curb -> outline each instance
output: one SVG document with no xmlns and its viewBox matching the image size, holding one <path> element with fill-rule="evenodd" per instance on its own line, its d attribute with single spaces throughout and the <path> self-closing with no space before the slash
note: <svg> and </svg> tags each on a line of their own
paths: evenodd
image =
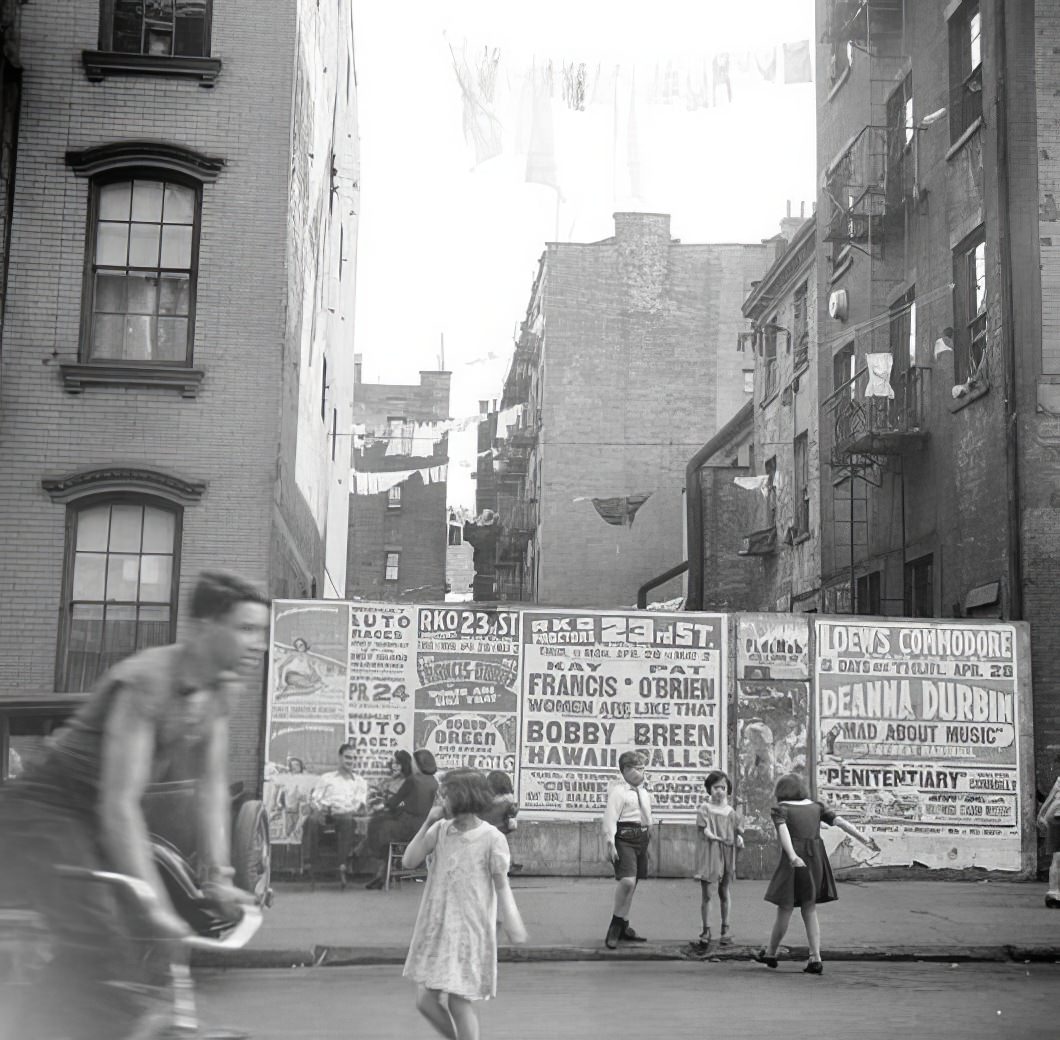
<svg viewBox="0 0 1060 1040">
<path fill-rule="evenodd" d="M 317 945 L 309 949 L 240 950 L 227 954 L 197 952 L 191 960 L 194 967 L 216 969 L 291 968 L 404 965 L 408 946 L 331 946 Z M 747 961 L 756 947 L 736 946 L 712 950 L 703 956 L 693 952 L 689 943 L 644 943 L 611 951 L 602 946 L 500 946 L 497 960 L 508 963 L 589 962 L 598 961 L 675 961 L 698 962 Z M 987 962 L 1060 962 L 1060 945 L 1038 946 L 998 944 L 979 946 L 943 945 L 897 946 L 877 948 L 857 947 L 824 948 L 822 955 L 825 961 L 848 962 L 860 961 L 905 962 L 926 961 L 956 963 Z M 805 946 L 781 947 L 785 959 L 805 960 L 808 952 Z"/>
</svg>

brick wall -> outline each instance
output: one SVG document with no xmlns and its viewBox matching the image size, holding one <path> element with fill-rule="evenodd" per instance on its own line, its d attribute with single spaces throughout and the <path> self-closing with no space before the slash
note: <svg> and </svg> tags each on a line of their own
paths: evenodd
<svg viewBox="0 0 1060 1040">
<path fill-rule="evenodd" d="M 597 244 L 552 244 L 548 247 L 544 295 L 545 339 L 541 389 L 539 570 L 538 602 L 578 606 L 634 604 L 639 586 L 684 559 L 682 491 L 687 460 L 744 402 L 742 359 L 734 349 L 741 320 L 738 303 L 773 260 L 773 245 L 685 245 L 671 242 L 667 215 L 616 214 L 616 237 Z M 624 496 L 651 493 L 629 528 L 604 523 L 588 498 Z M 652 591 L 660 600 L 681 594 L 681 578 Z"/>
<path fill-rule="evenodd" d="M 145 76 L 112 78 L 90 85 L 81 66 L 80 51 L 97 47 L 99 5 L 48 1 L 23 9 L 22 54 L 25 69 L 0 401 L 0 582 L 5 621 L 0 628 L 0 698 L 54 694 L 54 667 L 62 585 L 65 510 L 41 489 L 41 478 L 114 464 L 146 467 L 207 483 L 201 501 L 184 507 L 180 581 L 181 604 L 200 569 L 223 566 L 277 591 L 320 571 L 320 526 L 305 522 L 309 503 L 276 472 L 293 429 L 281 430 L 281 390 L 288 291 L 288 184 L 296 9 L 235 0 L 214 6 L 212 44 L 224 65 L 215 87 L 205 90 L 191 80 Z M 225 160 L 220 177 L 203 188 L 198 270 L 194 361 L 206 374 L 196 399 L 158 388 L 91 387 L 75 397 L 64 391 L 58 365 L 78 359 L 89 184 L 65 166 L 65 151 L 136 139 L 172 142 Z M 232 776 L 257 786 L 264 696 L 261 684 L 252 684 L 233 716 Z M 297 393 L 285 407 L 298 410 Z"/>
</svg>

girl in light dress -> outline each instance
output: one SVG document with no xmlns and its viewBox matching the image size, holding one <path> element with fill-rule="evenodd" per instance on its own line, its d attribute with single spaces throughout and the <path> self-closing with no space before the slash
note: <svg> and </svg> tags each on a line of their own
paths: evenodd
<svg viewBox="0 0 1060 1040">
<path fill-rule="evenodd" d="M 732 788 L 731 780 L 723 771 L 714 770 L 703 780 L 709 798 L 698 807 L 696 821 L 698 836 L 693 877 L 701 882 L 701 906 L 702 932 L 693 945 L 697 953 L 706 953 L 712 940 L 710 924 L 710 909 L 716 892 L 720 906 L 720 945 L 731 945 L 730 914 L 732 901 L 731 885 L 735 875 L 735 851 L 743 846 L 741 815 L 728 803 Z"/>
<path fill-rule="evenodd" d="M 429 855 L 433 855 L 403 974 L 417 982 L 416 1007 L 440 1035 L 455 1040 L 479 1040 L 479 1026 L 472 1002 L 496 996 L 498 914 L 512 942 L 525 943 L 526 932 L 508 882 L 510 858 L 506 840 L 497 828 L 481 820 L 476 814 L 488 811 L 494 798 L 483 775 L 474 769 L 449 770 L 441 783 L 437 801 L 416 836 L 408 844 L 402 861 L 407 869 L 419 867 Z"/>
</svg>

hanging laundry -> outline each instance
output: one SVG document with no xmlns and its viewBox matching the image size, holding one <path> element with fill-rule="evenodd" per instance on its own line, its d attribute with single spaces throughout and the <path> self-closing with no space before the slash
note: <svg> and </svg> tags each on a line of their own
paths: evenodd
<svg viewBox="0 0 1060 1040">
<path fill-rule="evenodd" d="M 770 83 L 776 83 L 777 50 L 774 46 L 754 52 L 754 65 L 762 79 Z"/>
<path fill-rule="evenodd" d="M 536 336 L 541 336 L 543 333 L 545 325 L 544 315 L 539 310 L 531 326 L 530 333 Z"/>
<path fill-rule="evenodd" d="M 599 516 L 607 523 L 614 526 L 632 526 L 636 514 L 652 493 L 642 493 L 632 495 L 606 498 L 593 497 L 591 501 Z"/>
<path fill-rule="evenodd" d="M 865 398 L 876 397 L 893 399 L 895 395 L 890 380 L 893 363 L 893 356 L 889 353 L 871 353 L 866 355 L 866 362 L 869 378 L 864 393 Z"/>
<path fill-rule="evenodd" d="M 785 84 L 812 82 L 811 54 L 809 40 L 783 44 L 784 70 L 784 80 Z"/>
<path fill-rule="evenodd" d="M 741 488 L 749 490 L 757 490 L 768 498 L 771 488 L 768 475 L 758 475 L 760 476 L 742 477 L 734 477 L 734 484 Z"/>
<path fill-rule="evenodd" d="M 557 169 L 551 95 L 551 61 L 548 67 L 535 77 L 533 100 L 533 120 L 527 156 L 525 182 L 543 184 L 553 188 L 562 196 Z"/>
<path fill-rule="evenodd" d="M 455 73 L 462 92 L 463 111 L 462 118 L 465 141 L 475 147 L 475 166 L 502 153 L 502 126 L 479 87 L 479 77 L 472 72 L 467 59 L 465 42 L 462 47 L 460 55 L 449 45 Z"/>
<path fill-rule="evenodd" d="M 417 470 L 402 470 L 383 472 L 363 472 L 351 468 L 350 477 L 350 483 L 351 493 L 361 495 L 373 495 L 388 491 L 393 487 L 405 481 L 414 474 Z"/>
<path fill-rule="evenodd" d="M 713 105 L 718 106 L 720 92 L 725 91 L 727 102 L 732 103 L 732 91 L 730 73 L 730 54 L 722 53 L 714 56 L 712 65 L 713 85 Z"/>
<path fill-rule="evenodd" d="M 503 438 L 507 437 L 509 429 L 518 423 L 525 409 L 525 405 L 520 404 L 510 407 L 499 412 L 497 416 L 497 428 L 496 437 Z"/>
<path fill-rule="evenodd" d="M 642 168 L 636 108 L 636 96 L 635 83 L 631 82 L 631 87 L 627 133 L 627 166 L 629 182 L 630 195 L 632 199 L 639 200 L 643 199 L 641 172 Z"/>
<path fill-rule="evenodd" d="M 478 63 L 477 76 L 479 91 L 483 100 L 487 104 L 492 105 L 496 99 L 497 72 L 500 61 L 500 51 L 495 47 L 491 53 L 487 47 L 483 47 L 483 53 Z"/>
</svg>

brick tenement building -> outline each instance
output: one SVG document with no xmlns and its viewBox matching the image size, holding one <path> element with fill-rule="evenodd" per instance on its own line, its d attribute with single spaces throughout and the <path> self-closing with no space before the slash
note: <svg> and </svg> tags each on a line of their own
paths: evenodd
<svg viewBox="0 0 1060 1040">
<path fill-rule="evenodd" d="M 405 602 L 444 602 L 446 591 L 447 525 L 447 437 L 443 422 L 449 418 L 451 373 L 442 371 L 421 371 L 419 384 L 374 384 L 361 382 L 358 358 L 354 411 L 356 431 L 352 461 L 354 471 L 378 476 L 385 487 L 373 493 L 349 494 L 347 598 Z M 391 485 L 385 474 L 418 471 L 413 475 Z"/>
<path fill-rule="evenodd" d="M 822 562 L 826 610 L 874 614 L 1021 619 L 1031 622 L 1036 766 L 1039 790 L 1048 791 L 1060 762 L 1060 434 L 1060 310 L 1060 222 L 1055 201 L 1060 168 L 1060 99 L 1056 95 L 1060 18 L 1056 3 L 1002 3 L 998 0 L 817 2 L 818 68 L 831 70 L 818 81 L 818 317 L 820 340 Z M 867 355 L 874 355 L 884 396 L 868 395 Z"/>
<path fill-rule="evenodd" d="M 356 92 L 350 3 L 264 5 L 245 0 L 159 7 L 158 17 L 142 18 L 144 5 L 115 0 L 73 4 L 42 0 L 21 8 L 22 103 L 11 226 L 0 406 L 0 591 L 0 741 L 26 752 L 103 668 L 139 647 L 168 641 L 181 634 L 187 596 L 200 570 L 219 566 L 241 573 L 279 597 L 344 594 L 348 451 L 336 452 L 333 434 L 352 422 L 353 362 L 351 351 L 358 167 Z M 264 691 L 260 679 L 233 715 L 232 777 L 258 786 Z"/>
<path fill-rule="evenodd" d="M 500 412 L 522 401 L 527 405 L 508 434 L 498 476 L 513 474 L 512 530 L 525 529 L 501 554 L 521 558 L 524 596 L 542 604 L 578 606 L 634 605 L 640 585 L 685 559 L 682 516 L 685 467 L 691 453 L 738 411 L 746 399 L 743 357 L 734 349 L 742 323 L 738 305 L 776 257 L 776 244 L 684 244 L 671 238 L 669 215 L 618 212 L 613 237 L 594 243 L 549 243 L 543 255 Z M 658 599 L 681 594 L 681 581 L 677 579 L 657 589 Z"/>
</svg>

